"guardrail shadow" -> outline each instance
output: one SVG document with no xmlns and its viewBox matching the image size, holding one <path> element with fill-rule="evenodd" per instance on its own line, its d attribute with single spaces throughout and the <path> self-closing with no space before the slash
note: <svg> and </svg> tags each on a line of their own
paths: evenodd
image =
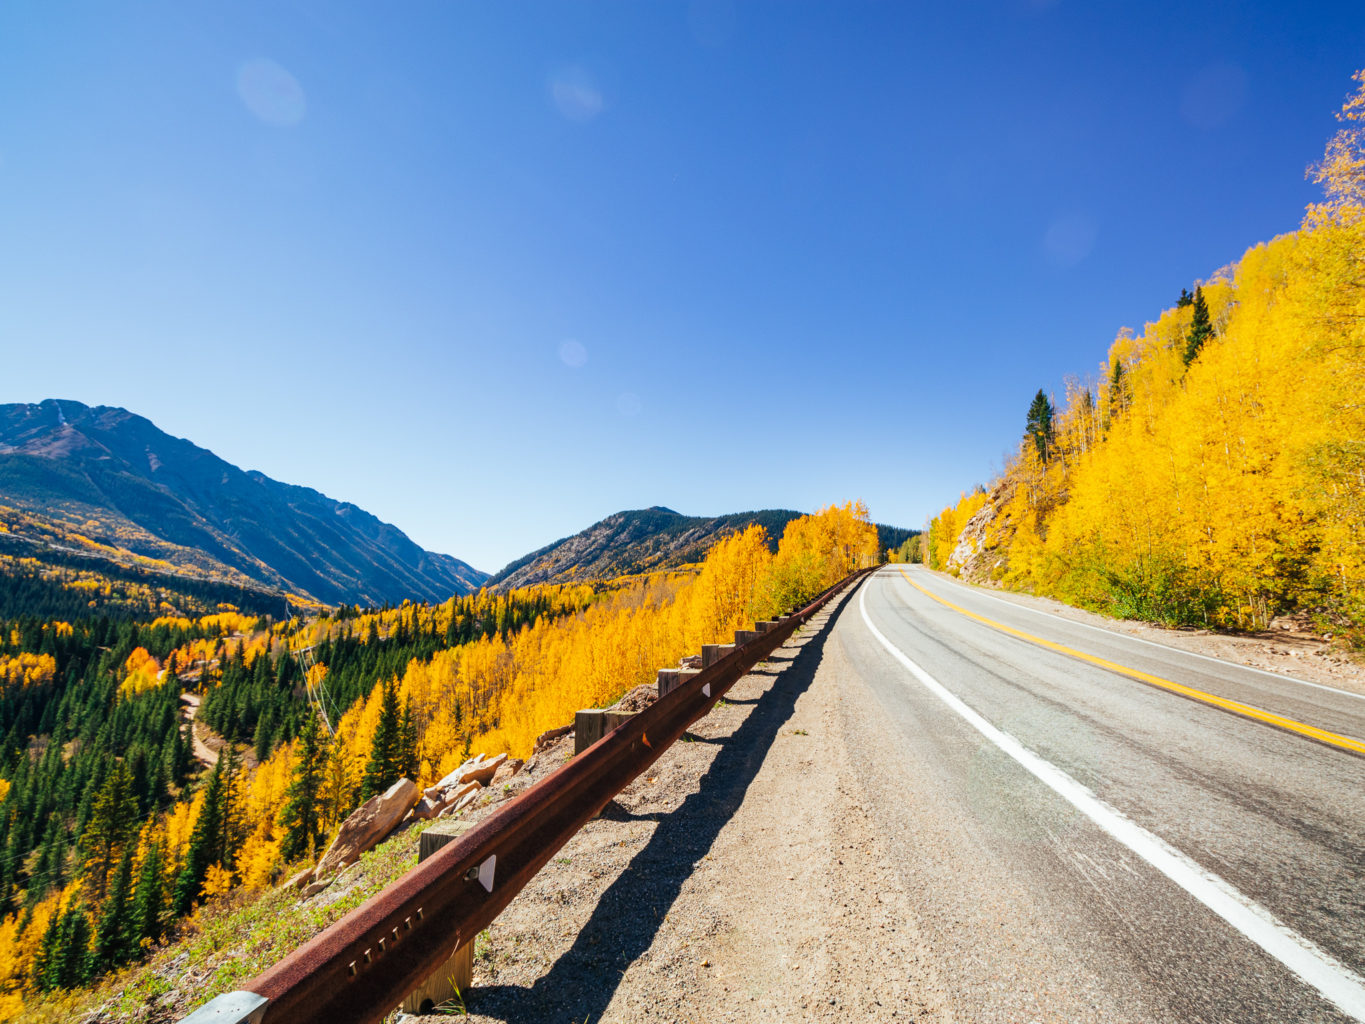
<svg viewBox="0 0 1365 1024">
<path fill-rule="evenodd" d="M 792 637 L 802 645 L 789 660 L 783 657 L 788 648 L 779 649 L 769 661 L 788 660 L 767 691 L 753 703 L 754 708 L 738 729 L 723 741 L 714 760 L 699 781 L 699 788 L 671 813 L 624 815 L 632 820 L 659 820 L 658 829 L 604 893 L 571 947 L 531 986 L 488 986 L 467 991 L 468 1012 L 514 1024 L 578 1024 L 584 1020 L 599 1021 L 611 1001 L 627 968 L 651 946 L 660 926 L 692 872 L 741 803 L 773 740 L 794 712 L 796 701 L 809 688 L 821 659 L 824 643 L 853 591 L 834 598 L 828 617 L 819 630 L 805 637 Z"/>
</svg>

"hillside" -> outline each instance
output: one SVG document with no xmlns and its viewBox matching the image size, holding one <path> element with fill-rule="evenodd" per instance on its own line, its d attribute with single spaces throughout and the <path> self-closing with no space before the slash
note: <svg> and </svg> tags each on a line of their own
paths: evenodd
<svg viewBox="0 0 1365 1024">
<path fill-rule="evenodd" d="M 774 549 L 787 524 L 801 514 L 790 510 L 768 510 L 711 517 L 689 517 L 664 507 L 658 507 L 614 513 L 577 534 L 559 540 L 513 562 L 487 580 L 487 585 L 507 590 L 539 584 L 582 582 L 669 568 L 701 559 L 713 541 L 757 523 L 765 528 Z"/>
<path fill-rule="evenodd" d="M 1312 176 L 1325 187 L 1325 201 L 1308 208 L 1300 230 L 1252 247 L 1234 264 L 1187 289 L 1140 332 L 1120 330 L 1092 382 L 1070 381 L 1060 404 L 1039 389 L 1027 411 L 1023 439 L 1000 479 L 943 510 L 931 523 L 926 559 L 932 567 L 1044 595 L 1120 617 L 1245 630 L 1264 629 L 1279 617 L 1295 616 L 1344 641 L 1365 647 L 1365 323 L 1361 284 L 1365 232 L 1365 77 L 1341 114 L 1343 125 Z"/>
<path fill-rule="evenodd" d="M 479 588 L 486 575 L 451 556 L 425 551 L 398 529 L 354 505 L 332 499 L 309 488 L 282 483 L 257 472 L 244 471 L 191 442 L 168 435 L 146 419 L 122 409 L 49 399 L 39 404 L 0 405 L 0 531 L 27 545 L 34 556 L 53 550 L 90 555 L 125 565 L 158 565 L 202 579 L 288 590 L 327 603 L 381 604 L 409 599 L 438 601 Z"/>
</svg>

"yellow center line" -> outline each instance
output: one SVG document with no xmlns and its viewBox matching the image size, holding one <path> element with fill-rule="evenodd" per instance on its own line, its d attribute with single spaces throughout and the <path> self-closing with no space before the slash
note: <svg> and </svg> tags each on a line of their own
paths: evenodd
<svg viewBox="0 0 1365 1024">
<path fill-rule="evenodd" d="M 1041 638 L 970 611 L 930 591 L 916 583 L 902 567 L 900 573 L 912 587 L 950 609 L 994 629 L 1034 644 L 1206 704 L 1302 735 L 1329 745 L 1359 754 L 1365 754 L 1365 742 L 1325 730 L 1246 704 L 1212 694 Z"/>
</svg>

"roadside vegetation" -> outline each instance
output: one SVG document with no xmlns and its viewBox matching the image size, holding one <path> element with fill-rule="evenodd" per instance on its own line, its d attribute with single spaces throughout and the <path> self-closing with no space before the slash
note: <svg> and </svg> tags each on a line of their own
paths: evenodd
<svg viewBox="0 0 1365 1024">
<path fill-rule="evenodd" d="M 1000 478 L 942 510 L 929 526 L 921 557 L 929 566 L 1053 597 L 1114 616 L 1237 629 L 1263 629 L 1276 615 L 1306 610 L 1323 631 L 1365 646 L 1365 289 L 1365 70 L 1355 76 L 1361 86 L 1338 114 L 1343 126 L 1309 175 L 1324 188 L 1324 199 L 1308 208 L 1300 229 L 1249 249 L 1241 260 L 1193 286 L 1140 333 L 1121 331 L 1091 382 L 1070 381 L 1060 403 L 1040 390 L 1028 410 L 1024 437 Z"/>
<path fill-rule="evenodd" d="M 876 561 L 879 535 L 859 502 L 792 520 L 774 552 L 761 525 L 718 540 L 701 564 L 668 572 L 590 584 L 533 587 L 501 594 L 484 591 L 444 602 L 365 610 L 345 606 L 305 619 L 276 620 L 225 605 L 208 615 L 164 614 L 149 620 L 19 618 L 0 623 L 0 1021 L 22 1015 L 26 1003 L 51 1010 L 71 1005 L 67 996 L 187 935 L 213 942 L 222 908 L 246 908 L 244 893 L 269 891 L 292 869 L 314 861 L 357 805 L 404 776 L 426 787 L 460 764 L 471 751 L 527 757 L 538 734 L 569 722 L 577 709 L 609 704 L 685 654 L 806 601 L 855 568 Z M 196 762 L 190 734 L 192 706 L 181 694 L 198 694 L 198 729 L 210 728 L 223 743 L 212 767 Z"/>
</svg>

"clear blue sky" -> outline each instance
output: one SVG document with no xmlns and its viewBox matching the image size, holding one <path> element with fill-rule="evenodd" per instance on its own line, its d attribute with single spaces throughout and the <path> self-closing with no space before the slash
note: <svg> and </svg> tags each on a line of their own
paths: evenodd
<svg viewBox="0 0 1365 1024">
<path fill-rule="evenodd" d="M 1365 65 L 1365 6 L 1359 3 L 844 2 L 420 3 L 15 3 L 0 6 L 0 402 L 63 398 L 126 407 L 240 465 L 362 505 L 430 547 L 489 570 L 618 509 L 663 504 L 696 515 L 864 498 L 879 521 L 910 526 L 996 470 L 1019 436 L 1032 393 L 1095 369 L 1120 326 L 1140 327 L 1188 285 L 1298 222 L 1314 191 L 1303 170 L 1320 155 L 1354 70 Z"/>
</svg>

